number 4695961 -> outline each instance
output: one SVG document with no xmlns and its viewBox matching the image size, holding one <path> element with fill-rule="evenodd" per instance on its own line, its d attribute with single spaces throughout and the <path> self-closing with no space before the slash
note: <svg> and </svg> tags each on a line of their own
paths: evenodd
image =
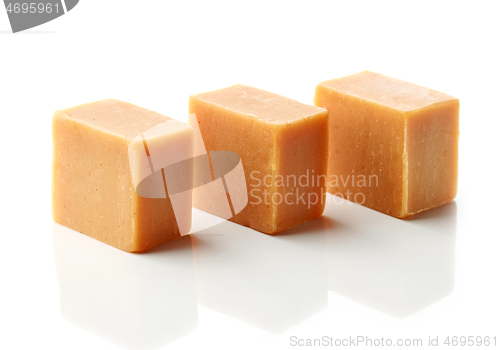
<svg viewBox="0 0 500 350">
<path fill-rule="evenodd" d="M 25 14 L 30 13 L 32 14 L 37 13 L 53 13 L 51 12 L 59 13 L 59 3 L 56 2 L 55 4 L 49 3 L 43 4 L 45 3 L 9 3 L 6 9 L 9 14 L 12 13 L 18 14 L 21 13 Z"/>
<path fill-rule="evenodd" d="M 445 345 L 454 347 L 459 346 L 467 346 L 471 347 L 482 346 L 488 347 L 488 346 L 492 345 L 496 347 L 497 343 L 497 336 L 493 337 L 485 336 L 486 337 L 478 336 L 467 336 L 469 337 L 463 336 L 448 336 L 444 342 Z"/>
</svg>

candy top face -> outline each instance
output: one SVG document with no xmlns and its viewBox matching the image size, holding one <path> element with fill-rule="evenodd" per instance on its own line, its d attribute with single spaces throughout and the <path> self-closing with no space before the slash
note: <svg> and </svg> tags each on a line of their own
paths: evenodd
<svg viewBox="0 0 500 350">
<path fill-rule="evenodd" d="M 243 85 L 235 85 L 230 87 L 215 91 L 194 95 L 190 98 L 195 98 L 201 101 L 215 104 L 227 109 L 232 110 L 241 114 L 260 119 L 264 121 L 279 124 L 284 124 L 293 122 L 324 111 L 324 109 L 316 106 L 306 105 L 291 99 L 272 93 L 255 88 Z"/>
<path fill-rule="evenodd" d="M 172 119 L 162 115 L 153 111 L 122 101 L 110 99 L 100 101 L 89 103 L 62 110 L 61 112 L 71 118 L 85 123 L 102 130 L 125 138 L 131 140 L 147 130 L 161 123 Z"/>
<path fill-rule="evenodd" d="M 408 111 L 423 108 L 438 103 L 457 99 L 446 94 L 414 84 L 372 72 L 365 71 L 360 73 L 344 77 L 323 82 L 318 85 L 320 86 L 376 103 L 392 108 L 404 111 Z"/>
</svg>

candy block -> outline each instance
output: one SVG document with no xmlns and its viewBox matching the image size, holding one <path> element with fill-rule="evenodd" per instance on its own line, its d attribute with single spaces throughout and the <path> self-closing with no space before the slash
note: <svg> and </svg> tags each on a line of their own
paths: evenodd
<svg viewBox="0 0 500 350">
<path fill-rule="evenodd" d="M 192 169 L 184 165 L 183 172 L 177 177 L 186 184 L 174 184 L 176 189 L 183 188 L 186 193 L 168 191 L 165 176 L 171 165 L 193 157 L 193 131 L 190 126 L 149 110 L 117 100 L 104 100 L 54 112 L 53 127 L 52 211 L 54 221 L 115 247 L 130 252 L 141 252 L 177 237 L 189 230 L 191 218 L 191 199 L 189 190 L 192 186 Z"/>
<path fill-rule="evenodd" d="M 268 92 L 242 85 L 236 85 L 225 89 L 191 96 L 189 102 L 189 111 L 195 115 L 207 151 L 213 156 L 215 152 L 226 151 L 233 152 L 240 156 L 244 170 L 248 195 L 248 203 L 245 208 L 235 215 L 229 220 L 268 234 L 274 234 L 291 228 L 322 215 L 325 205 L 328 146 L 328 114 L 325 109 L 308 105 Z M 198 197 L 194 195 L 194 206 L 197 207 Z"/>
<path fill-rule="evenodd" d="M 342 197 L 395 217 L 404 218 L 449 202 L 455 198 L 457 189 L 459 120 L 459 99 L 437 91 L 378 74 L 366 71 L 361 73 L 320 83 L 316 89 L 315 104 L 329 110 L 330 147 L 328 175 L 328 191 Z"/>
</svg>

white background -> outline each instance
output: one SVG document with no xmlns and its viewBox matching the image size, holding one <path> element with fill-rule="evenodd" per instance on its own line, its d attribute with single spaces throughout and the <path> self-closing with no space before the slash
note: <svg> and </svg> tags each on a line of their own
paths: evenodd
<svg viewBox="0 0 500 350">
<path fill-rule="evenodd" d="M 301 338 L 367 336 L 373 339 L 423 338 L 426 345 L 428 337 L 465 336 L 496 336 L 500 347 L 499 269 L 500 256 L 498 151 L 500 58 L 499 2 L 301 2 L 253 2 L 110 1 L 84 0 L 61 18 L 19 34 L 11 34 L 6 12 L 0 8 L 0 98 L 2 169 L 0 284 L 0 349 L 73 349 L 168 348 L 265 349 L 290 348 L 290 336 Z M 368 69 L 438 90 L 460 98 L 460 162 L 459 195 L 454 203 L 404 222 L 355 205 L 330 203 L 323 217 L 280 237 L 270 237 L 228 222 L 155 249 L 152 253 L 140 255 L 124 253 L 52 223 L 50 201 L 51 153 L 51 118 L 54 110 L 105 98 L 121 99 L 186 121 L 188 95 L 242 83 L 270 91 L 310 104 L 318 82 Z"/>
</svg>

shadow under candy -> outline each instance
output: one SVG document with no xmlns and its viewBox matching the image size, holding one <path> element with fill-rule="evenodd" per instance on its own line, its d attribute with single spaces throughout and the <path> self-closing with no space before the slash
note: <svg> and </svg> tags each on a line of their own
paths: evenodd
<svg viewBox="0 0 500 350">
<path fill-rule="evenodd" d="M 420 214 L 411 219 L 403 220 L 397 219 L 343 200 L 343 203 L 326 205 L 325 215 L 335 220 L 334 228 L 327 235 L 329 289 L 352 300 L 397 318 L 407 317 L 423 309 L 450 294 L 454 286 L 455 260 L 456 215 L 457 209 L 455 202 Z"/>
<path fill-rule="evenodd" d="M 162 245 L 144 254 L 132 254 L 115 249 L 89 237 L 54 223 L 53 234 L 55 257 L 58 278 L 60 286 L 60 306 L 63 317 L 80 328 L 87 330 L 109 341 L 128 349 L 157 349 L 194 331 L 198 323 L 198 315 L 193 268 L 192 237 L 185 236 Z"/>
</svg>

